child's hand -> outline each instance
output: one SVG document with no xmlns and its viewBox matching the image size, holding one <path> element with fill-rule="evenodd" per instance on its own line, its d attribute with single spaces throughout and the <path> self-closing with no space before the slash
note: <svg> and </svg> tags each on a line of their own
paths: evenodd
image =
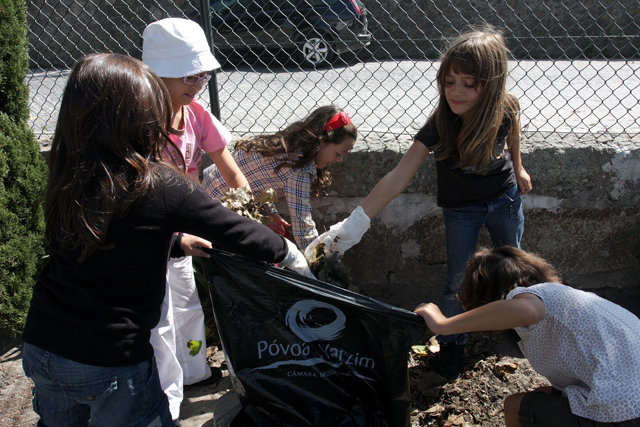
<svg viewBox="0 0 640 427">
<path fill-rule="evenodd" d="M 429 329 L 434 333 L 439 334 L 442 332 L 440 327 L 442 322 L 447 319 L 442 313 L 438 306 L 432 303 L 426 304 L 421 304 L 413 311 L 423 317 Z"/>
<path fill-rule="evenodd" d="M 309 261 L 314 259 L 314 252 L 317 246 L 321 243 L 325 244 L 325 253 L 328 259 L 332 257 L 342 257 L 346 251 L 361 241 L 362 237 L 370 227 L 370 219 L 361 206 L 358 206 L 346 219 L 331 226 L 329 231 L 323 233 L 311 242 L 305 250 L 305 255 Z"/>
<path fill-rule="evenodd" d="M 207 248 L 212 248 L 212 244 L 208 240 L 201 238 L 197 236 L 186 234 L 182 236 L 181 244 L 186 256 L 201 256 L 206 258 L 210 258 L 210 256 L 200 248 L 204 247 Z"/>
<path fill-rule="evenodd" d="M 266 226 L 278 234 L 284 235 L 285 231 L 285 227 L 290 227 L 292 226 L 288 223 L 276 212 L 272 214 L 268 215 L 272 220 Z"/>
<path fill-rule="evenodd" d="M 531 179 L 529 175 L 523 167 L 518 168 L 520 169 L 514 171 L 519 189 L 521 194 L 525 194 L 529 193 L 532 189 L 532 184 Z"/>
<path fill-rule="evenodd" d="M 284 260 L 278 262 L 278 266 L 286 267 L 298 273 L 310 278 L 315 278 L 310 269 L 304 256 L 293 242 L 285 238 L 284 240 L 286 243 L 288 248 L 288 252 Z"/>
</svg>

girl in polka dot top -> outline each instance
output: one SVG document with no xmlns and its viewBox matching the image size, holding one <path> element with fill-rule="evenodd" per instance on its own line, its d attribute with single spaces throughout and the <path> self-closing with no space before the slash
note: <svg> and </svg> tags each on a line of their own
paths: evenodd
<svg viewBox="0 0 640 427">
<path fill-rule="evenodd" d="M 592 293 L 583 291 L 564 285 L 553 267 L 540 257 L 513 247 L 502 247 L 477 251 L 469 261 L 458 296 L 466 312 L 446 319 L 436 304 L 422 304 L 414 311 L 423 317 L 432 333 L 443 334 L 514 329 L 519 337 L 518 345 L 534 369 L 549 380 L 551 385 L 528 392 L 511 395 L 504 400 L 505 427 L 524 426 L 640 426 L 640 321 L 635 315 L 621 307 Z"/>
</svg>

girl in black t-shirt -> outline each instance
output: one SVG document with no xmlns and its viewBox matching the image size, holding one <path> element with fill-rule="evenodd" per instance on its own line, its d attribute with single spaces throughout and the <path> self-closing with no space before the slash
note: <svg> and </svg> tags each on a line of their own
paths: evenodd
<svg viewBox="0 0 640 427">
<path fill-rule="evenodd" d="M 508 54 L 502 35 L 490 28 L 461 35 L 443 55 L 437 77 L 440 96 L 438 106 L 416 136 L 414 142 L 397 166 L 380 181 L 360 206 L 371 219 L 405 189 L 431 150 L 435 153 L 438 187 L 438 204 L 444 212 L 447 250 L 447 273 L 440 307 L 448 318 L 464 311 L 456 296 L 466 262 L 476 249 L 480 228 L 486 224 L 495 246 L 520 246 L 524 220 L 520 196 L 532 190 L 531 179 L 522 165 L 520 151 L 519 103 L 515 97 L 506 92 L 507 60 Z M 437 337 L 441 343 L 440 374 L 452 380 L 460 377 L 466 334 Z"/>
</svg>

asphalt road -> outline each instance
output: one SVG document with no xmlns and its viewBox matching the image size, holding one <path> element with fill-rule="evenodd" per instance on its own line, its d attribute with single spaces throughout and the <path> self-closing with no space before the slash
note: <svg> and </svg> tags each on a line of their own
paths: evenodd
<svg viewBox="0 0 640 427">
<path fill-rule="evenodd" d="M 439 63 L 431 61 L 388 61 L 361 63 L 332 69 L 305 71 L 293 68 L 266 69 L 249 68 L 237 70 L 229 67 L 217 73 L 222 122 L 236 134 L 251 132 L 273 132 L 294 119 L 300 118 L 316 106 L 332 103 L 347 108 L 361 133 L 373 132 L 413 135 L 433 108 L 437 97 L 435 77 Z M 523 111 L 522 126 L 528 131 L 590 133 L 640 133 L 640 61 L 511 61 L 508 89 L 519 98 Z M 69 71 L 51 70 L 47 71 L 35 70 L 27 75 L 31 96 L 31 112 L 32 126 L 37 137 L 53 134 L 61 96 Z M 201 96 L 208 104 L 208 92 L 203 90 Z"/>
</svg>

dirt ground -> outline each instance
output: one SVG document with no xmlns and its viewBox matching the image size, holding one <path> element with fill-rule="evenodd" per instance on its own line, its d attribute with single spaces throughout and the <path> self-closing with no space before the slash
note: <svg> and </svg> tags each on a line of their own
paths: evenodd
<svg viewBox="0 0 640 427">
<path fill-rule="evenodd" d="M 25 377 L 22 368 L 22 344 L 20 340 L 14 339 L 0 338 L 0 427 L 30 427 L 36 425 L 38 418 L 32 409 L 31 398 L 31 390 L 32 384 L 30 380 Z"/>
<path fill-rule="evenodd" d="M 510 394 L 532 389 L 549 383 L 535 372 L 523 356 L 508 332 L 494 335 L 470 334 L 463 378 L 455 383 L 449 383 L 433 371 L 436 353 L 439 349 L 433 337 L 424 336 L 411 350 L 408 356 L 408 369 L 412 398 L 411 427 L 469 427 L 474 426 L 495 427 L 504 425 L 502 407 L 504 398 Z M 0 427 L 35 427 L 39 418 L 32 410 L 31 396 L 32 382 L 24 376 L 21 363 L 22 345 L 21 339 L 0 338 Z M 233 389 L 223 354 L 216 345 L 215 326 L 210 302 L 207 295 L 201 293 L 206 325 L 209 329 L 209 336 L 208 359 L 210 365 L 222 367 L 224 379 L 214 387 L 200 387 L 186 390 L 181 410 L 181 427 L 214 427 L 213 414 L 218 402 L 225 394 Z"/>
<path fill-rule="evenodd" d="M 411 426 L 466 427 L 474 426 L 491 427 L 503 425 L 502 401 L 507 395 L 547 384 L 546 380 L 534 372 L 507 334 L 490 337 L 472 333 L 469 342 L 469 348 L 465 361 L 465 372 L 463 378 L 455 383 L 448 383 L 431 370 L 437 348 L 427 342 L 412 349 L 409 359 L 409 372 L 412 395 L 413 411 L 411 415 Z M 18 339 L 6 339 L 0 339 L 0 427 L 35 427 L 38 419 L 31 406 L 31 381 L 24 376 L 21 364 L 22 342 Z M 181 410 L 181 427 L 213 427 L 213 413 L 219 399 L 232 388 L 228 372 L 224 369 L 225 378 L 215 388 L 203 387 L 187 390 Z M 209 346 L 209 361 L 212 365 L 225 367 L 223 353 L 215 346 Z"/>
<path fill-rule="evenodd" d="M 545 385 L 549 385 L 548 381 L 533 370 L 518 348 L 510 333 L 505 332 L 492 336 L 487 336 L 480 334 L 470 334 L 463 378 L 455 383 L 448 383 L 433 371 L 432 366 L 435 360 L 434 351 L 438 350 L 437 343 L 433 338 L 427 342 L 425 352 L 413 350 L 409 359 L 409 371 L 413 410 L 411 420 L 412 427 L 422 426 L 445 427 L 457 426 L 464 427 L 476 426 L 491 427 L 504 426 L 503 404 L 504 398 L 511 394 L 530 390 Z"/>
</svg>

